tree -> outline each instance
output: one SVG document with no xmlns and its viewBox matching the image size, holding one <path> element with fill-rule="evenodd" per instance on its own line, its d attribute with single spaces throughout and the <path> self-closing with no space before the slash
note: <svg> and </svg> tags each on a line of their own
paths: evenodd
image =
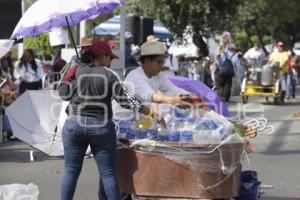
<svg viewBox="0 0 300 200">
<path fill-rule="evenodd" d="M 244 0 L 238 7 L 238 11 L 236 17 L 236 26 L 243 28 L 250 38 L 253 35 L 257 35 L 259 41 L 263 44 L 263 38 L 266 35 L 271 35 L 273 42 L 277 39 L 284 40 L 289 43 L 293 43 L 299 36 L 298 32 L 300 32 L 299 25 L 299 16 L 298 11 L 300 8 L 300 2 L 296 0 L 279 0 L 275 1 L 271 0 Z"/>
<path fill-rule="evenodd" d="M 29 48 L 33 49 L 39 52 L 35 52 L 40 54 L 46 59 L 51 59 L 52 51 L 52 49 L 50 45 L 49 40 L 48 32 L 45 32 L 35 37 L 30 38 L 28 37 L 24 39 L 24 44 L 25 48 Z"/>
<path fill-rule="evenodd" d="M 182 0 L 154 0 L 150 1 L 136 0 L 126 0 L 128 11 L 133 13 L 158 19 L 164 23 L 175 35 L 176 38 L 182 39 L 185 30 L 187 26 L 191 26 L 193 33 L 193 38 L 194 42 L 207 56 L 208 52 L 206 44 L 203 40 L 203 37 L 215 31 L 219 31 L 225 29 L 230 30 L 232 27 L 232 13 L 236 12 L 236 4 L 242 0 L 188 0 L 190 1 Z"/>
</svg>

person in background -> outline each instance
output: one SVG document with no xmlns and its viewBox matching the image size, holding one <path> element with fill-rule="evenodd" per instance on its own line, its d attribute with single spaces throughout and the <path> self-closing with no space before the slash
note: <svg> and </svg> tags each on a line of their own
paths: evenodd
<svg viewBox="0 0 300 200">
<path fill-rule="evenodd" d="M 220 87 L 219 80 L 219 62 L 218 62 L 221 56 L 222 52 L 227 50 L 232 40 L 231 38 L 231 34 L 228 32 L 223 32 L 221 36 L 220 44 L 219 45 L 216 50 L 214 57 L 214 61 L 215 61 L 212 65 L 211 70 L 213 85 L 217 87 L 216 88 Z"/>
<path fill-rule="evenodd" d="M 112 121 L 112 116 L 111 99 L 113 98 L 125 108 L 137 111 L 156 119 L 162 126 L 166 126 L 164 120 L 152 110 L 142 104 L 122 83 L 116 73 L 109 69 L 112 60 L 118 57 L 112 53 L 108 43 L 99 40 L 89 47 L 88 54 L 92 60 L 91 64 L 80 64 L 75 71 L 71 70 L 74 74 L 75 78 L 75 85 L 80 86 L 74 91 L 72 91 L 70 96 L 69 90 L 65 90 L 68 83 L 63 82 L 59 87 L 59 94 L 63 100 L 71 100 L 69 107 L 69 116 L 66 121 L 63 128 L 62 133 L 64 152 L 65 173 L 63 179 L 61 189 L 61 200 L 72 200 L 75 192 L 76 186 L 82 167 L 83 161 L 88 145 L 90 145 L 100 174 L 99 181 L 99 188 L 104 188 L 98 192 L 99 199 L 120 200 L 121 196 L 117 180 L 115 167 L 116 139 L 115 127 Z M 73 75 L 67 73 L 68 77 Z"/>
<path fill-rule="evenodd" d="M 57 60 L 56 63 L 53 63 L 55 64 L 51 66 L 52 72 L 57 73 L 61 71 L 65 66 L 67 63 L 65 60 L 60 58 L 60 59 Z"/>
<path fill-rule="evenodd" d="M 227 51 L 228 48 L 232 41 L 231 34 L 228 32 L 223 32 L 222 35 L 221 39 L 221 43 L 218 47 L 215 54 L 215 59 L 216 61 L 219 60 L 220 57 L 223 52 Z"/>
<path fill-rule="evenodd" d="M 0 59 L 0 70 L 1 76 L 4 76 L 10 80 L 14 81 L 15 80 L 14 75 L 14 68 L 11 57 L 11 51 L 10 51 Z"/>
<path fill-rule="evenodd" d="M 61 49 L 66 47 L 70 42 L 68 33 L 68 29 L 65 27 L 61 28 L 53 28 L 49 33 L 49 39 L 50 45 L 53 49 L 53 53 L 54 53 L 52 61 L 52 64 L 56 63 L 59 58 L 61 58 Z"/>
<path fill-rule="evenodd" d="M 287 81 L 287 89 L 286 91 L 287 99 L 294 98 L 295 98 L 296 86 L 297 79 L 297 75 L 296 66 L 297 56 L 292 49 L 291 51 L 290 49 L 290 54 L 288 62 L 288 66 Z"/>
<path fill-rule="evenodd" d="M 80 39 L 80 44 L 77 48 L 81 49 L 79 51 L 79 56 L 82 57 L 82 55 L 84 55 L 92 44 L 93 42 L 93 38 L 91 37 L 85 36 Z M 78 56 L 76 55 L 75 55 L 71 58 L 70 65 L 71 66 L 73 66 L 81 63 L 81 58 L 76 57 Z M 83 61 L 85 63 L 86 63 L 84 59 Z"/>
<path fill-rule="evenodd" d="M 270 55 L 268 62 L 269 63 L 279 63 L 279 70 L 280 68 L 279 76 L 281 87 L 282 92 L 280 98 L 281 103 L 283 103 L 285 98 L 287 86 L 286 88 L 286 82 L 288 70 L 288 65 L 289 55 L 287 51 L 285 50 L 285 46 L 283 42 L 279 41 L 277 44 L 277 50 L 272 52 Z"/>
<path fill-rule="evenodd" d="M 2 132 L 6 132 L 7 138 L 8 139 L 14 139 L 12 130 L 8 117 L 5 113 L 5 108 L 10 105 L 13 101 L 15 101 L 18 96 L 18 94 L 16 90 L 17 88 L 14 82 L 15 78 L 14 77 L 14 67 L 12 63 L 11 54 L 10 50 L 9 52 L 0 59 L 0 67 L 1 95 L 0 99 L 1 104 L 1 108 L 0 109 L 4 109 L 4 114 L 2 116 Z"/>
<path fill-rule="evenodd" d="M 35 59 L 34 51 L 31 49 L 25 49 L 22 57 L 15 64 L 14 77 L 15 75 L 15 82 L 18 87 L 19 91 L 20 94 L 24 93 L 27 89 L 30 90 L 38 90 L 42 88 L 42 79 L 44 78 L 45 74 L 43 70 L 42 65 L 39 60 Z"/>
<path fill-rule="evenodd" d="M 259 42 L 257 41 L 255 41 L 254 46 L 247 51 L 244 55 L 243 57 L 245 58 L 250 65 L 257 65 L 262 66 L 264 63 L 266 57 L 263 51 Z"/>
<path fill-rule="evenodd" d="M 133 36 L 131 32 L 125 32 L 125 76 L 132 70 L 139 66 L 141 66 L 140 65 L 136 59 L 135 55 L 133 54 L 132 49 L 134 39 Z"/>
<path fill-rule="evenodd" d="M 236 68 L 238 60 L 238 58 L 236 54 L 235 53 L 235 48 L 234 44 L 231 43 L 231 39 L 229 33 L 225 32 L 223 35 L 223 44 L 220 46 L 216 55 L 217 61 L 216 59 L 219 73 L 218 78 L 218 83 L 220 90 L 220 95 L 223 100 L 227 102 L 230 100 L 232 86 L 234 74 L 224 74 L 222 73 L 225 62 L 228 58 L 230 62 L 231 62 L 233 67 Z"/>
<path fill-rule="evenodd" d="M 164 67 L 162 71 L 161 70 L 161 74 L 165 76 L 166 78 L 176 76 L 178 74 L 179 66 L 178 62 L 177 57 L 172 54 L 169 51 L 169 47 L 171 46 L 166 45 L 166 56 L 164 64 Z"/>
</svg>

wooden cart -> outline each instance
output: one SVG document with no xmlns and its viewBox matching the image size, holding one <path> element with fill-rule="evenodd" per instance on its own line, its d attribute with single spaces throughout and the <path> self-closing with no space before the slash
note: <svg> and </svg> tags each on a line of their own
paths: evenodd
<svg viewBox="0 0 300 200">
<path fill-rule="evenodd" d="M 150 152 L 145 152 L 128 148 L 119 148 L 117 151 L 117 173 L 120 185 L 121 191 L 127 193 L 145 197 L 184 198 L 203 198 L 207 199 L 222 198 L 230 198 L 238 195 L 240 187 L 241 164 L 240 163 L 241 157 L 243 150 L 243 144 L 237 143 L 232 144 L 223 144 L 220 148 L 224 154 L 224 158 L 225 162 L 233 162 L 235 167 L 232 173 L 228 175 L 223 174 L 221 168 L 217 171 L 194 170 L 186 165 L 168 158 L 164 155 L 154 154 Z M 199 160 L 195 160 L 192 162 L 207 163 L 214 163 L 215 166 L 221 165 L 219 157 L 219 150 L 208 156 L 199 156 Z M 192 148 L 197 149 L 212 149 L 214 145 L 192 145 Z M 168 145 L 176 146 L 180 144 L 177 143 L 168 143 Z M 122 143 L 130 143 L 130 141 L 123 140 Z"/>
</svg>

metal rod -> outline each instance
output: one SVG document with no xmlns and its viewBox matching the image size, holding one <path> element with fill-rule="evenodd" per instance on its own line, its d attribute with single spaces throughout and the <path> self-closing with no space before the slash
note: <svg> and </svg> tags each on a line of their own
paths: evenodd
<svg viewBox="0 0 300 200">
<path fill-rule="evenodd" d="M 68 28 L 71 38 L 71 40 L 74 46 L 77 58 L 78 58 L 78 61 L 80 59 L 79 56 L 76 46 L 73 36 L 73 34 L 72 34 L 69 22 L 67 16 L 65 16 L 65 17 L 67 24 Z"/>
</svg>

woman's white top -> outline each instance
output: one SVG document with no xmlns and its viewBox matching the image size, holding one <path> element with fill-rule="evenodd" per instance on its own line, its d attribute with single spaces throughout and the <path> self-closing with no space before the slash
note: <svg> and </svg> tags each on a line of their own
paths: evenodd
<svg viewBox="0 0 300 200">
<path fill-rule="evenodd" d="M 35 59 L 35 61 L 37 65 L 37 71 L 35 72 L 32 68 L 31 64 L 28 63 L 27 65 L 27 69 L 25 65 L 21 65 L 23 66 L 19 67 L 20 60 L 19 60 L 15 63 L 15 67 L 14 74 L 16 80 L 16 84 L 20 84 L 21 81 L 20 80 L 21 77 L 25 77 L 27 80 L 27 82 L 34 82 L 38 81 L 44 77 L 45 73 L 43 70 L 43 68 L 41 62 L 37 59 Z"/>
</svg>

